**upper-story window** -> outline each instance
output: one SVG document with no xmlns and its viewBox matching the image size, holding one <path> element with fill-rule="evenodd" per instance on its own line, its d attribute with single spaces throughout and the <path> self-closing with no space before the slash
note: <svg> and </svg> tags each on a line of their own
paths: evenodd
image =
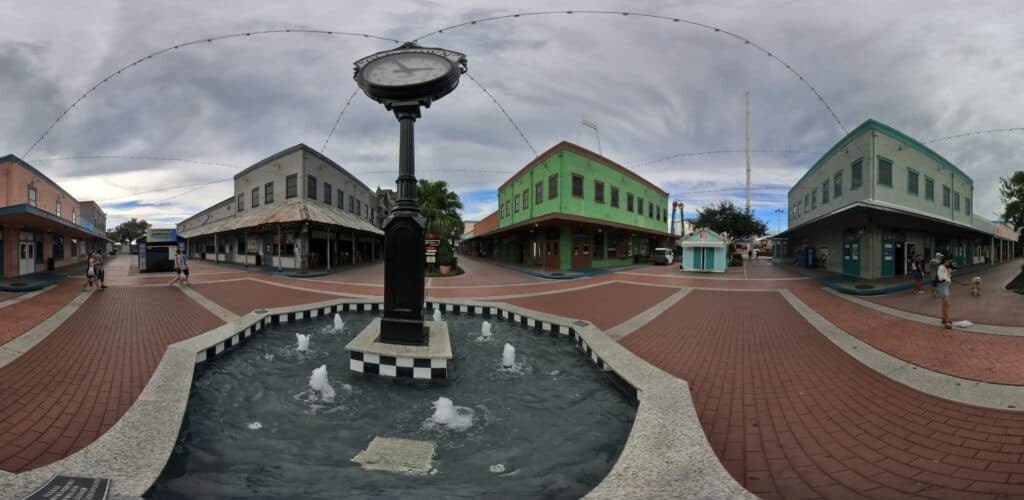
<svg viewBox="0 0 1024 500">
<path fill-rule="evenodd" d="M 610 205 L 613 207 L 619 207 L 619 188 L 612 186 L 611 189 L 611 196 Z"/>
<path fill-rule="evenodd" d="M 594 181 L 594 201 L 597 203 L 605 203 L 605 187 L 604 182 Z"/>
<path fill-rule="evenodd" d="M 521 195 L 517 194 L 514 197 L 514 212 L 517 213 L 520 211 L 520 196 Z"/>
<path fill-rule="evenodd" d="M 297 174 L 291 174 L 286 177 L 286 200 L 297 196 Z"/>
<path fill-rule="evenodd" d="M 951 191 L 949 186 L 943 185 L 943 207 L 950 207 L 951 197 Z"/>
<path fill-rule="evenodd" d="M 920 195 L 919 194 L 919 173 L 913 169 L 907 168 L 907 193 L 916 196 Z"/>
<path fill-rule="evenodd" d="M 264 185 L 264 203 L 269 204 L 273 202 L 274 198 L 274 189 L 273 191 L 274 186 L 273 182 L 269 182 Z"/>
<path fill-rule="evenodd" d="M 240 212 L 244 210 L 244 193 L 241 193 L 237 195 L 237 211 Z"/>
<path fill-rule="evenodd" d="M 350 195 L 348 197 L 349 211 L 352 212 L 356 212 L 356 208 L 354 196 Z"/>
<path fill-rule="evenodd" d="M 524 210 L 528 209 L 529 205 L 529 194 L 528 189 L 524 189 L 522 192 L 522 207 Z"/>
<path fill-rule="evenodd" d="M 333 187 L 330 183 L 324 182 L 324 195 L 323 200 L 325 204 L 330 205 L 332 204 Z"/>
<path fill-rule="evenodd" d="M 812 210 L 816 209 L 817 203 L 817 189 L 813 189 L 811 195 L 811 208 Z"/>
<path fill-rule="evenodd" d="M 72 214 L 72 221 L 73 223 L 78 224 L 78 216 L 77 212 L 73 209 Z"/>
<path fill-rule="evenodd" d="M 854 161 L 851 165 L 851 190 L 856 190 L 862 185 L 863 181 L 863 169 L 862 158 Z"/>
<path fill-rule="evenodd" d="M 932 201 L 934 201 L 934 180 L 928 177 L 925 177 L 925 199 Z"/>
<path fill-rule="evenodd" d="M 661 213 L 661 209 L 660 205 L 658 206 L 656 206 L 655 215 L 656 219 L 658 220 L 662 220 Z"/>
<path fill-rule="evenodd" d="M 799 217 L 801 214 L 801 202 L 798 201 L 795 205 L 794 207 L 795 217 Z"/>
<path fill-rule="evenodd" d="M 655 214 L 654 213 L 653 203 L 652 202 L 648 202 L 648 217 L 653 218 Z"/>
<path fill-rule="evenodd" d="M 883 158 L 878 158 L 878 177 L 877 184 L 885 186 L 892 187 L 893 183 L 892 173 L 893 161 Z"/>
<path fill-rule="evenodd" d="M 28 185 L 28 205 L 35 207 L 37 206 L 37 189 L 32 185 Z"/>
<path fill-rule="evenodd" d="M 338 189 L 336 195 L 337 193 L 337 208 L 344 210 L 344 191 L 340 189 Z"/>
<path fill-rule="evenodd" d="M 835 173 L 833 180 L 833 198 L 837 199 L 841 196 L 843 192 L 843 188 L 842 179 L 843 175 L 842 171 Z"/>
<path fill-rule="evenodd" d="M 318 199 L 317 198 L 317 178 L 312 175 L 307 175 L 307 198 L 314 200 Z"/>
<path fill-rule="evenodd" d="M 511 214 L 511 202 L 507 200 L 506 199 L 505 208 L 505 212 L 506 216 L 512 215 Z"/>
<path fill-rule="evenodd" d="M 829 202 L 830 193 L 829 184 L 829 180 L 826 179 L 822 185 L 822 204 L 824 205 Z"/>
<path fill-rule="evenodd" d="M 557 198 L 559 190 L 558 187 L 558 173 L 549 176 L 548 181 L 548 199 L 551 200 Z"/>
<path fill-rule="evenodd" d="M 632 212 L 634 208 L 634 195 L 631 193 L 627 193 L 627 211 Z"/>
<path fill-rule="evenodd" d="M 965 197 L 964 200 L 964 210 L 965 214 L 970 215 L 972 215 L 971 198 L 969 197 Z"/>
<path fill-rule="evenodd" d="M 583 176 L 578 174 L 572 174 L 572 181 L 571 192 L 573 197 L 582 198 L 584 197 L 584 185 L 583 187 L 584 180 Z"/>
<path fill-rule="evenodd" d="M 810 193 L 809 193 L 805 195 L 805 197 L 803 205 L 805 210 L 809 211 L 811 207 L 811 197 Z"/>
<path fill-rule="evenodd" d="M 637 213 L 642 216 L 644 213 L 644 202 L 643 198 L 638 198 L 637 209 Z"/>
<path fill-rule="evenodd" d="M 960 193 L 958 192 L 954 192 L 953 201 L 953 209 L 957 211 L 961 210 L 960 209 Z"/>
<path fill-rule="evenodd" d="M 537 182 L 535 186 L 535 196 L 534 205 L 540 205 L 543 201 L 543 182 Z"/>
<path fill-rule="evenodd" d="M 251 194 L 251 202 L 252 208 L 255 208 L 259 206 L 259 189 L 260 188 L 256 187 L 252 189 Z"/>
<path fill-rule="evenodd" d="M 362 207 L 361 200 L 357 199 L 355 199 L 355 207 L 354 212 L 358 217 L 362 212 Z"/>
<path fill-rule="evenodd" d="M 59 198 L 58 198 L 55 205 L 55 212 L 58 217 L 62 217 L 62 204 Z"/>
</svg>

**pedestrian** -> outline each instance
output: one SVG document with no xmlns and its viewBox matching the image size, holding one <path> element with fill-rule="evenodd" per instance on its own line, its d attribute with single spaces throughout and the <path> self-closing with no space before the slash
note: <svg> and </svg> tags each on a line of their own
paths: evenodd
<svg viewBox="0 0 1024 500">
<path fill-rule="evenodd" d="M 943 254 L 941 253 L 936 253 L 932 260 L 928 262 L 927 268 L 932 287 L 933 297 L 939 297 L 939 292 L 938 287 L 939 283 L 937 274 L 939 266 L 941 266 Z"/>
<path fill-rule="evenodd" d="M 188 261 L 186 253 L 181 253 L 179 249 L 176 257 L 180 257 L 181 265 L 182 266 L 183 282 L 186 285 L 190 285 L 190 273 Z"/>
<path fill-rule="evenodd" d="M 169 285 L 173 285 L 176 283 L 185 284 L 187 277 L 187 265 L 185 259 L 180 250 L 176 250 L 175 263 L 174 267 L 175 277 L 169 283 Z"/>
<path fill-rule="evenodd" d="M 749 248 L 748 249 L 748 260 L 753 260 L 753 250 Z"/>
<path fill-rule="evenodd" d="M 99 252 L 94 252 L 93 255 L 95 260 L 93 265 L 94 271 L 94 282 L 98 282 L 101 289 L 106 289 L 105 282 L 104 260 L 102 256 Z"/>
<path fill-rule="evenodd" d="M 922 286 L 922 282 L 924 275 L 924 267 L 923 256 L 919 254 L 914 256 L 912 262 L 912 273 L 914 281 L 914 288 L 913 293 L 918 294 L 923 294 Z"/>
<path fill-rule="evenodd" d="M 942 300 L 942 320 L 943 326 L 947 329 L 952 329 L 952 323 L 949 317 L 949 299 L 951 280 L 953 271 L 952 267 L 952 257 L 946 255 L 938 268 L 937 273 L 939 284 L 939 295 Z"/>
<path fill-rule="evenodd" d="M 94 252 L 90 251 L 87 256 L 86 262 L 87 266 L 86 273 L 86 281 L 83 287 L 83 291 L 94 286 L 95 270 L 94 263 L 95 265 Z"/>
</svg>

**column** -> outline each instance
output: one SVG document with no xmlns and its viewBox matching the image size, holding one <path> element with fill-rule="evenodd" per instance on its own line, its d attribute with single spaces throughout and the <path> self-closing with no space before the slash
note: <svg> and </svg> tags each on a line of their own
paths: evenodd
<svg viewBox="0 0 1024 500">
<path fill-rule="evenodd" d="M 281 231 L 281 226 L 279 223 L 277 226 L 278 239 L 277 240 L 277 257 L 278 271 L 280 272 L 282 271 L 281 256 L 281 249 L 283 245 L 283 241 Z"/>
<path fill-rule="evenodd" d="M 215 263 L 219 263 L 219 251 L 218 238 L 218 234 L 214 233 L 214 249 Z"/>
<path fill-rule="evenodd" d="M 331 262 L 332 258 L 331 247 L 332 232 L 328 229 L 327 234 L 327 250 L 326 254 L 327 268 L 326 266 L 327 271 L 331 271 Z"/>
</svg>

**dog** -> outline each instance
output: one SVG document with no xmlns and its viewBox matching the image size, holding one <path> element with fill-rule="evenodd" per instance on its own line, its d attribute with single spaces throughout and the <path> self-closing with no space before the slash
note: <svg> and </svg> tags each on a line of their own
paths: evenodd
<svg viewBox="0 0 1024 500">
<path fill-rule="evenodd" d="M 982 278 L 979 276 L 975 276 L 971 281 L 971 289 L 970 289 L 972 296 L 976 297 L 980 297 L 982 294 Z"/>
</svg>

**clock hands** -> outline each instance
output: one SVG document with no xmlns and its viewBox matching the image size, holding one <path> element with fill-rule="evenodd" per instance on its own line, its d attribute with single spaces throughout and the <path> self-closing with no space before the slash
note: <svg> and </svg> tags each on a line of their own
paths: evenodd
<svg viewBox="0 0 1024 500">
<path fill-rule="evenodd" d="M 433 68 L 425 67 L 415 67 L 411 68 L 406 66 L 399 60 L 395 60 L 394 62 L 399 68 L 391 72 L 395 73 L 400 72 L 410 76 L 414 71 L 419 71 L 430 70 Z"/>
</svg>

